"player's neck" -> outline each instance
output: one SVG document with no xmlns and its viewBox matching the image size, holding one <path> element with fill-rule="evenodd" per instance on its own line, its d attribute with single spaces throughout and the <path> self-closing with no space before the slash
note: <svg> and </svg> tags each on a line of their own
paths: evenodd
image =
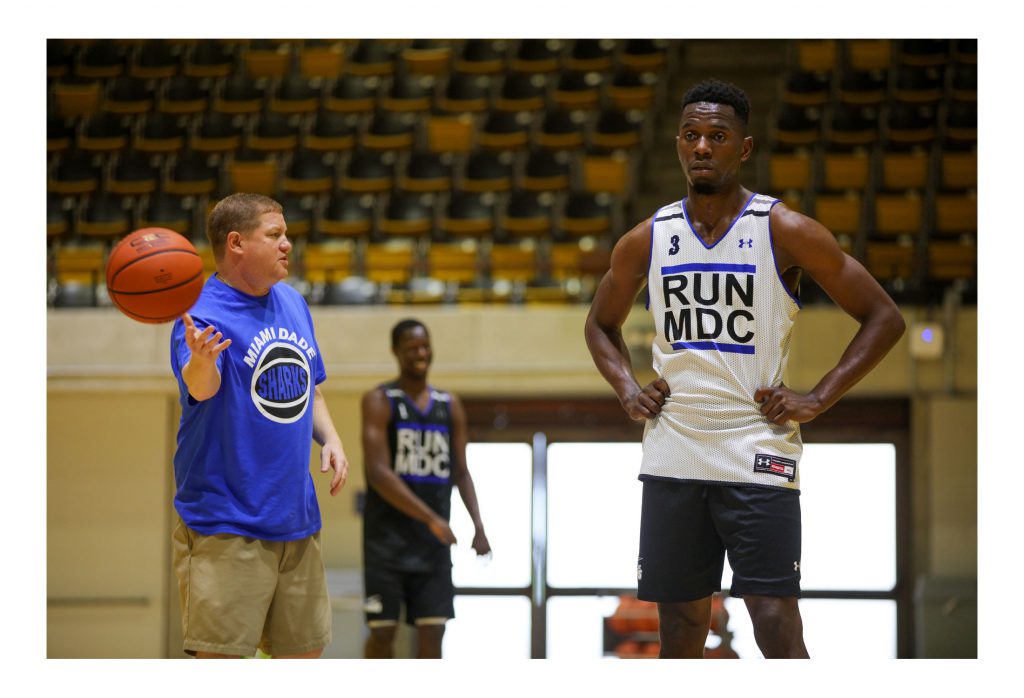
<svg viewBox="0 0 1024 698">
<path fill-rule="evenodd" d="M 689 190 L 687 199 L 684 203 L 687 215 L 696 232 L 709 235 L 723 232 L 728 229 L 732 222 L 742 211 L 752 193 L 738 185 L 727 190 L 710 193 L 701 193 Z"/>
<path fill-rule="evenodd" d="M 414 399 L 424 393 L 428 390 L 428 383 L 427 376 L 412 376 L 404 374 L 400 374 L 397 380 L 398 387 L 410 397 Z"/>
</svg>

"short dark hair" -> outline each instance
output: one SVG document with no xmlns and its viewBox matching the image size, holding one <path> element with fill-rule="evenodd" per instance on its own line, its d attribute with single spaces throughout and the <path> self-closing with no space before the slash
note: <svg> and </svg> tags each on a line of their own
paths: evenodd
<svg viewBox="0 0 1024 698">
<path fill-rule="evenodd" d="M 429 332 L 424 324 L 420 321 L 415 319 L 410 318 L 401 320 L 393 326 L 391 333 L 391 345 L 393 349 L 398 347 L 402 334 L 411 329 L 417 327 L 421 327 L 429 336 Z"/>
<path fill-rule="evenodd" d="M 266 213 L 284 213 L 280 203 L 263 195 L 247 193 L 234 193 L 220 200 L 214 207 L 209 215 L 206 233 L 216 259 L 221 258 L 228 233 L 232 231 L 246 233 L 259 227 L 261 216 Z"/>
<path fill-rule="evenodd" d="M 705 102 L 731 106 L 745 127 L 748 123 L 750 108 L 750 102 L 745 92 L 735 85 L 711 78 L 704 80 L 695 84 L 687 90 L 682 99 L 681 110 L 690 103 Z"/>
</svg>

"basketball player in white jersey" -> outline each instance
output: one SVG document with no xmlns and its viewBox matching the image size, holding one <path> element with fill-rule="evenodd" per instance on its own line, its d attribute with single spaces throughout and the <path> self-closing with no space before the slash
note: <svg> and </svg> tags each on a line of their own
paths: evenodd
<svg viewBox="0 0 1024 698">
<path fill-rule="evenodd" d="M 676 147 L 688 187 L 687 198 L 664 207 L 623 236 L 614 248 L 610 268 L 597 289 L 585 327 L 586 341 L 597 366 L 632 419 L 646 420 L 641 474 L 643 501 L 638 566 L 638 598 L 659 603 L 661 658 L 701 658 L 709 628 L 712 593 L 720 590 L 725 553 L 734 574 L 730 594 L 745 599 L 759 647 L 766 658 L 808 657 L 797 600 L 800 594 L 799 423 L 810 421 L 830 407 L 881 360 L 901 336 L 906 326 L 895 304 L 862 265 L 841 250 L 832 234 L 817 221 L 791 210 L 777 200 L 748 191 L 739 183 L 741 165 L 751 157 L 753 142 L 747 131 L 750 104 L 740 88 L 710 79 L 693 86 L 683 97 Z M 783 385 L 793 321 L 799 309 L 799 281 L 806 272 L 861 326 L 835 366 L 806 394 Z M 641 387 L 634 376 L 621 328 L 644 285 L 657 331 L 652 349 L 657 380 Z"/>
</svg>

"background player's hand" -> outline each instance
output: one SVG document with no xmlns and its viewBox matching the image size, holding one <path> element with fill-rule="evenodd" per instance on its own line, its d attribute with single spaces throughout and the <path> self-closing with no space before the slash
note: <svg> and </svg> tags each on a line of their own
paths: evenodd
<svg viewBox="0 0 1024 698">
<path fill-rule="evenodd" d="M 207 363 L 215 361 L 218 355 L 231 344 L 231 339 L 220 341 L 223 335 L 219 332 L 214 332 L 215 328 L 210 324 L 200 332 L 196 327 L 193 320 L 188 313 L 183 313 L 182 318 L 184 326 L 184 338 L 191 353 L 191 360 Z"/>
<path fill-rule="evenodd" d="M 783 384 L 773 388 L 762 388 L 755 391 L 754 400 L 760 404 L 760 412 L 765 415 L 768 420 L 776 424 L 781 425 L 790 420 L 800 423 L 808 422 L 815 418 L 822 410 L 820 402 L 815 396 L 796 392 L 788 388 Z"/>
<path fill-rule="evenodd" d="M 665 401 L 670 394 L 670 388 L 665 378 L 660 377 L 629 397 L 622 405 L 630 417 L 635 420 L 651 419 L 659 414 Z"/>
<path fill-rule="evenodd" d="M 455 544 L 457 540 L 448 523 L 438 516 L 435 516 L 428 524 L 428 528 L 435 537 L 444 544 L 449 546 Z"/>
<path fill-rule="evenodd" d="M 324 445 L 321 451 L 321 465 L 320 472 L 326 473 L 333 469 L 334 473 L 330 483 L 330 495 L 335 496 L 345 484 L 348 474 L 348 462 L 343 450 L 340 445 L 329 443 Z"/>
<path fill-rule="evenodd" d="M 478 556 L 484 556 L 491 553 L 491 547 L 483 529 L 477 529 L 472 542 L 472 547 Z"/>
</svg>

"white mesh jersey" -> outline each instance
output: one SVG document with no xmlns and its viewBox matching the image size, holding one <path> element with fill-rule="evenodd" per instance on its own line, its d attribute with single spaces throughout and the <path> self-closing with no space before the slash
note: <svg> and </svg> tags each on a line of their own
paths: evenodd
<svg viewBox="0 0 1024 698">
<path fill-rule="evenodd" d="M 649 306 L 657 331 L 653 346 L 653 369 L 668 382 L 671 392 L 658 416 L 646 422 L 640 479 L 661 478 L 750 485 L 799 490 L 798 462 L 803 451 L 798 422 L 777 426 L 761 414 L 753 396 L 759 388 L 780 385 L 788 358 L 792 325 L 800 304 L 782 282 L 775 263 L 769 223 L 769 211 L 778 200 L 755 193 L 728 230 L 714 245 L 707 246 L 691 227 L 682 201 L 660 208 L 653 218 L 651 234 L 651 257 L 648 275 Z"/>
</svg>

